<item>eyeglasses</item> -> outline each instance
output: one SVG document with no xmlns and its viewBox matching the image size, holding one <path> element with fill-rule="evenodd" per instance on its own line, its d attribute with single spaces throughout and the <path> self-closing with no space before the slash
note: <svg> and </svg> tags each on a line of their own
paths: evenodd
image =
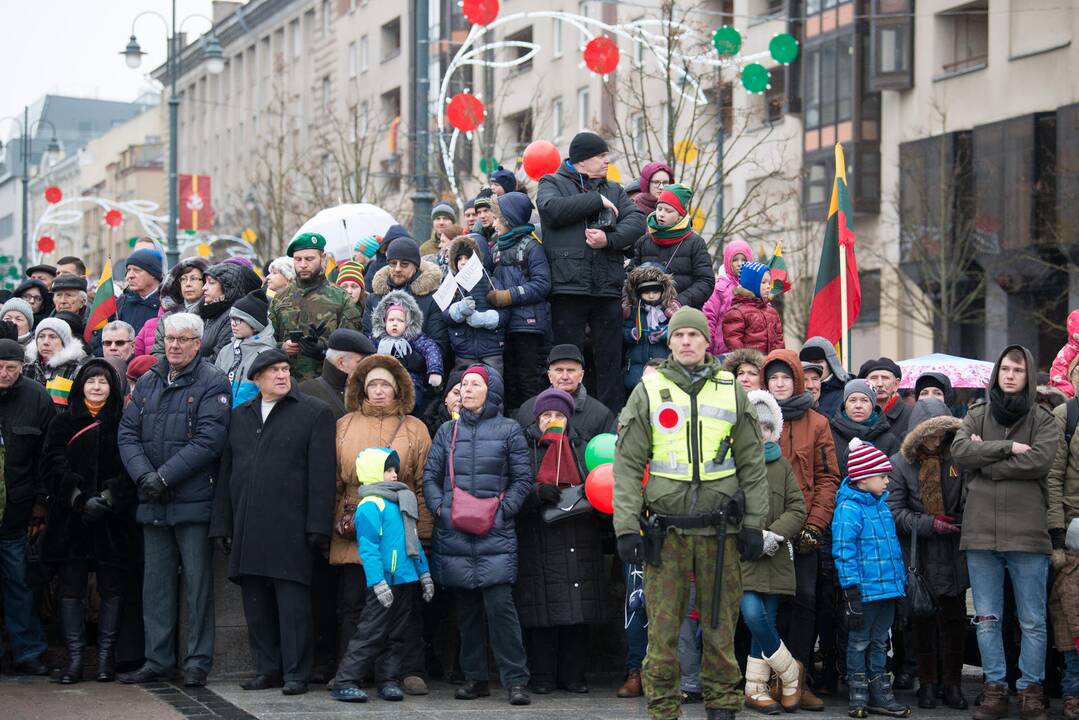
<svg viewBox="0 0 1079 720">
<path fill-rule="evenodd" d="M 196 337 L 187 337 L 165 336 L 164 341 L 166 345 L 186 345 L 201 338 Z"/>
<path fill-rule="evenodd" d="M 131 343 L 131 340 L 103 340 L 102 345 L 106 347 L 123 346 Z M 165 339 L 168 341 L 168 338 Z"/>
<path fill-rule="evenodd" d="M 204 278 L 196 276 L 189 276 L 185 275 L 180 278 L 180 285 L 200 285 L 204 284 Z"/>
</svg>

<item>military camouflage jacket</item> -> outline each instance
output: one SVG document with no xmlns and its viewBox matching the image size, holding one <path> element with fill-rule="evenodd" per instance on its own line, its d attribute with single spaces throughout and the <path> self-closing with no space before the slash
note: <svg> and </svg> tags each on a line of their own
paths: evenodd
<svg viewBox="0 0 1079 720">
<path fill-rule="evenodd" d="M 297 279 L 274 296 L 269 312 L 270 320 L 273 326 L 275 340 L 280 344 L 289 339 L 289 332 L 295 330 L 303 332 L 305 336 L 310 332 L 310 325 L 326 324 L 320 336 L 325 340 L 333 330 L 341 328 L 361 330 L 362 318 L 360 310 L 345 292 L 320 275 L 314 282 L 305 283 Z M 292 357 L 290 362 L 293 376 L 300 380 L 312 379 L 320 374 L 323 361 L 300 354 Z"/>
</svg>

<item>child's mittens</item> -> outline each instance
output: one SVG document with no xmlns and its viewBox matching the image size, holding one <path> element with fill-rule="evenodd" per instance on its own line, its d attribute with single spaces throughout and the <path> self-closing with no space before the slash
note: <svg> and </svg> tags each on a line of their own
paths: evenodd
<svg viewBox="0 0 1079 720">
<path fill-rule="evenodd" d="M 473 314 L 476 306 L 475 300 L 470 296 L 450 305 L 449 311 L 452 320 L 458 323 L 463 322 Z"/>
<path fill-rule="evenodd" d="M 512 296 L 510 290 L 498 289 L 493 289 L 485 295 L 488 302 L 495 307 L 508 307 L 512 302 Z"/>
<path fill-rule="evenodd" d="M 442 383 L 442 376 L 437 373 L 433 373 L 428 376 L 428 382 L 431 387 L 435 388 L 439 387 Z"/>
<path fill-rule="evenodd" d="M 475 328 L 492 330 L 498 327 L 499 321 L 499 316 L 496 310 L 490 309 L 490 310 L 479 312 L 475 312 L 468 317 L 467 324 Z"/>
<path fill-rule="evenodd" d="M 433 580 L 430 573 L 424 573 L 420 578 L 420 582 L 422 590 L 422 597 L 425 602 L 430 602 L 434 596 L 435 590 Z"/>
<path fill-rule="evenodd" d="M 770 557 L 773 556 L 777 552 L 780 545 L 785 539 L 781 536 L 769 530 L 763 531 L 764 553 Z"/>
<path fill-rule="evenodd" d="M 383 607 L 388 608 L 391 606 L 394 600 L 392 590 L 386 581 L 384 580 L 376 584 L 372 589 L 375 594 L 376 598 Z"/>
</svg>

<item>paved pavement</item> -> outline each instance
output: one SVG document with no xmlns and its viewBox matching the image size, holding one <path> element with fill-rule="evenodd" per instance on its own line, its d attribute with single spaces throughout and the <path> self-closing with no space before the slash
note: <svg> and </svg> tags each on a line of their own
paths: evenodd
<svg viewBox="0 0 1079 720">
<path fill-rule="evenodd" d="M 129 718 L 143 720 L 183 720 L 184 716 L 142 688 L 112 683 L 85 682 L 67 686 L 51 683 L 45 677 L 14 677 L 6 675 L 0 677 L 0 720 L 121 720 Z"/>
</svg>

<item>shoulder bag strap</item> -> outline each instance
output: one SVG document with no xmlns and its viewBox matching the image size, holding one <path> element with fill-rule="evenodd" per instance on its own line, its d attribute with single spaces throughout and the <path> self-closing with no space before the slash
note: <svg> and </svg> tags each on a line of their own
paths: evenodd
<svg viewBox="0 0 1079 720">
<path fill-rule="evenodd" d="M 911 539 L 910 544 L 910 564 L 909 568 L 912 572 L 917 570 L 917 551 L 918 547 L 916 526 L 912 525 Z"/>
<path fill-rule="evenodd" d="M 451 484 L 451 488 L 456 488 L 455 482 L 454 461 L 454 455 L 459 421 L 454 421 L 452 434 L 449 449 L 449 456 L 448 460 L 449 470 L 449 475 Z"/>
<path fill-rule="evenodd" d="M 83 434 L 101 425 L 101 421 L 96 420 L 80 430 L 71 437 L 67 444 L 69 446 L 79 437 Z"/>
</svg>

